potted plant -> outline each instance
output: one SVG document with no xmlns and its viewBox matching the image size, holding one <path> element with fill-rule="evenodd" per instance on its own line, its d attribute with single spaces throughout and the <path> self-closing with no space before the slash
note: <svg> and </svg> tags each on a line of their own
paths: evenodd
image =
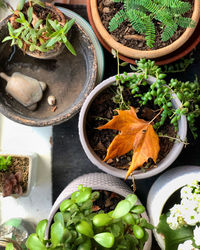
<svg viewBox="0 0 200 250">
<path fill-rule="evenodd" d="M 77 55 L 75 51 L 68 39 L 68 33 L 75 21 L 75 19 L 67 20 L 61 11 L 54 6 L 49 3 L 44 3 L 38 0 L 31 0 L 26 3 L 25 4 L 25 0 L 20 0 L 16 10 L 13 12 L 12 16 L 8 18 L 8 27 L 9 35 L 4 38 L 2 42 L 11 41 L 11 46 L 16 45 L 21 49 L 28 55 L 42 59 L 47 59 L 55 57 L 59 55 L 62 51 L 65 46 L 73 55 Z"/>
<path fill-rule="evenodd" d="M 93 24 L 94 30 L 96 30 L 103 40 L 109 47 L 119 51 L 120 54 L 130 58 L 157 58 L 168 54 L 176 50 L 180 47 L 187 41 L 194 31 L 199 20 L 200 12 L 200 4 L 198 0 L 194 0 L 194 5 L 192 6 L 189 1 L 127 1 L 126 0 L 120 1 L 110 0 L 112 1 L 101 0 L 103 1 L 97 1 L 87 0 L 88 10 L 88 15 Z"/>
<path fill-rule="evenodd" d="M 23 196 L 28 196 L 31 190 L 35 184 L 36 178 L 37 156 L 36 154 L 23 154 L 25 155 L 18 154 L 14 154 L 0 153 L 0 194 L 1 192 L 3 197 L 12 196 L 16 198 Z"/>
<path fill-rule="evenodd" d="M 40 249 L 54 249 L 58 246 L 62 249 L 121 249 L 122 247 L 128 249 L 150 249 L 151 245 L 151 233 L 144 230 L 153 228 L 147 221 L 146 213 L 144 213 L 145 208 L 140 204 L 136 202 L 137 198 L 135 194 L 132 194 L 125 184 L 116 178 L 102 173 L 96 173 L 82 176 L 76 179 L 65 188 L 56 201 L 50 213 L 49 222 L 46 220 L 40 221 L 36 228 L 36 233 L 29 236 L 26 245 L 30 250 L 35 249 L 35 245 Z M 115 201 L 119 201 L 114 208 L 111 200 L 111 196 L 115 196 Z M 48 240 L 45 240 L 45 231 L 47 227 L 46 236 L 48 236 Z M 108 196 L 106 200 L 102 199 L 104 195 Z M 118 200 L 119 196 L 122 200 Z M 103 210 L 107 209 L 107 213 Z M 100 190 L 98 193 L 96 190 Z M 107 208 L 105 207 L 107 202 Z"/>
<path fill-rule="evenodd" d="M 195 125 L 195 119 L 200 113 L 198 103 L 200 92 L 198 83 L 195 79 L 194 83 L 182 82 L 175 79 L 171 79 L 168 84 L 164 79 L 166 76 L 154 62 L 142 60 L 138 61 L 137 68 L 133 68 L 137 73 L 127 73 L 106 79 L 93 90 L 87 98 L 81 110 L 79 118 L 79 130 L 80 140 L 84 150 L 90 160 L 102 170 L 121 178 L 127 178 L 132 171 L 135 179 L 147 178 L 159 173 L 172 164 L 181 151 L 185 143 L 187 126 L 186 116 L 190 127 L 195 137 L 197 136 Z M 194 106 L 189 106 L 189 97 L 194 100 Z M 151 158 L 155 164 L 148 160 Z M 130 117 L 136 117 L 135 121 Z M 167 146 L 168 148 L 167 152 L 165 151 Z M 170 133 L 174 130 L 174 134 Z M 136 169 L 140 166 L 140 170 Z M 146 149 L 145 145 L 148 145 Z"/>
<path fill-rule="evenodd" d="M 200 244 L 199 239 L 199 199 L 200 187 L 199 183 L 200 179 L 200 174 L 199 167 L 195 166 L 184 166 L 169 170 L 159 177 L 152 186 L 148 195 L 147 206 L 151 222 L 156 228 L 154 232 L 155 237 L 161 249 L 169 249 L 173 250 L 178 249 L 178 250 L 185 249 L 190 250 L 199 249 Z"/>
</svg>

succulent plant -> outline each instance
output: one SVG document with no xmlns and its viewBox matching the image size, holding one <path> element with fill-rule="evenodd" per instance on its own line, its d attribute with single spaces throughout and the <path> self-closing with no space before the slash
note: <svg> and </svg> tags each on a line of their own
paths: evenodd
<svg viewBox="0 0 200 250">
<path fill-rule="evenodd" d="M 3 197 L 6 197 L 11 195 L 14 194 L 22 195 L 23 191 L 22 187 L 20 183 L 22 182 L 22 173 L 21 171 L 17 171 L 15 174 L 11 173 L 4 173 L 3 178 L 3 189 L 2 191 Z"/>
</svg>

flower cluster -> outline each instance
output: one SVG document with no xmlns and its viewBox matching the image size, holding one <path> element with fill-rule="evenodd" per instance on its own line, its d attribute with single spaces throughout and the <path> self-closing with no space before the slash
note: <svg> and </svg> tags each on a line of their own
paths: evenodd
<svg viewBox="0 0 200 250">
<path fill-rule="evenodd" d="M 194 248 L 200 246 L 200 185 L 197 181 L 193 181 L 192 185 L 188 185 L 182 188 L 181 191 L 181 203 L 179 204 L 175 204 L 170 210 L 170 214 L 168 218 L 167 217 L 167 222 L 172 230 L 175 230 L 180 228 L 184 226 L 190 226 L 195 227 L 193 231 L 193 242 L 192 240 L 188 240 L 178 246 L 178 250 L 195 250 L 200 248 Z"/>
</svg>

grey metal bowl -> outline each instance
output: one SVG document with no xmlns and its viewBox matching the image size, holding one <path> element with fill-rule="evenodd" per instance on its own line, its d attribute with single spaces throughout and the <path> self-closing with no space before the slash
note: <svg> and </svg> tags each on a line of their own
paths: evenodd
<svg viewBox="0 0 200 250">
<path fill-rule="evenodd" d="M 71 41 L 77 53 L 77 56 L 73 56 L 65 47 L 62 54 L 55 58 L 54 59 L 44 60 L 37 59 L 24 54 L 17 48 L 14 50 L 10 47 L 9 42 L 2 44 L 1 42 L 4 37 L 8 35 L 7 25 L 8 17 L 0 22 L 0 70 L 10 75 L 14 72 L 19 72 L 36 79 L 40 81 L 46 82 L 48 86 L 40 103 L 36 111 L 30 111 L 8 95 L 5 91 L 6 82 L 4 80 L 0 80 L 0 112 L 9 118 L 19 123 L 32 126 L 46 126 L 58 124 L 69 119 L 78 112 L 87 96 L 93 88 L 95 86 L 97 73 L 97 61 L 95 48 L 89 36 L 82 26 L 76 23 L 72 29 L 72 36 Z M 54 112 L 47 102 L 47 97 L 50 95 L 55 96 L 57 109 Z"/>
</svg>

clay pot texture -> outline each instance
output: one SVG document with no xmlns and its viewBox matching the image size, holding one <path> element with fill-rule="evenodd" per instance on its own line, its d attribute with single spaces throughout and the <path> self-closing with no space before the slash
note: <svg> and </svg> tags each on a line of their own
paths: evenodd
<svg viewBox="0 0 200 250">
<path fill-rule="evenodd" d="M 146 51 L 138 50 L 127 47 L 116 41 L 115 41 L 105 28 L 101 21 L 98 10 L 97 0 L 88 0 L 87 4 L 90 4 L 91 16 L 96 29 L 105 43 L 106 44 L 111 48 L 112 48 L 118 51 L 121 55 L 129 58 L 133 58 L 137 59 L 142 58 L 147 58 L 152 59 L 161 57 L 171 53 L 179 48 L 190 38 L 193 33 L 195 29 L 196 28 L 187 28 L 183 34 L 175 41 L 169 45 L 165 47 L 156 50 L 152 50 Z M 194 9 L 193 13 L 192 18 L 196 23 L 197 26 L 199 20 L 200 14 L 200 1 L 198 0 L 194 0 Z"/>
<path fill-rule="evenodd" d="M 196 180 L 200 181 L 200 167 L 198 166 L 180 166 L 182 167 L 177 167 L 173 169 L 171 169 L 160 176 L 153 184 L 149 192 L 147 199 L 147 208 L 150 220 L 150 224 L 151 222 L 156 227 L 159 223 L 159 219 L 162 213 L 164 207 L 169 198 L 178 190 L 182 188 L 184 186 L 190 183 L 192 182 L 190 181 Z M 165 245 L 163 237 L 159 234 L 157 232 L 155 228 L 153 231 L 155 238 L 159 245 L 162 250 L 166 249 L 165 248 Z"/>
<path fill-rule="evenodd" d="M 133 193 L 131 189 L 123 182 L 119 179 L 110 175 L 103 173 L 89 173 L 91 174 L 86 174 L 77 178 L 70 183 L 68 185 L 61 193 L 58 197 L 53 206 L 50 212 L 48 219 L 48 223 L 46 231 L 46 238 L 48 238 L 50 227 L 52 223 L 53 218 L 55 214 L 58 210 L 60 205 L 65 199 L 69 199 L 70 198 L 72 193 L 76 191 L 77 191 L 79 185 L 81 184 L 84 186 L 91 187 L 93 191 L 98 190 L 103 190 L 116 193 L 125 198 L 128 194 L 132 194 Z M 149 239 L 148 240 L 145 244 L 143 250 L 149 250 L 151 249 L 152 239 L 151 231 L 148 230 L 149 235 Z M 148 221 L 149 221 L 146 211 L 141 215 Z M 141 203 L 138 198 L 137 204 L 141 204 Z"/>
<path fill-rule="evenodd" d="M 125 170 L 118 169 L 109 165 L 101 160 L 96 154 L 90 145 L 88 141 L 86 130 L 87 115 L 91 105 L 94 99 L 105 89 L 109 87 L 114 84 L 115 80 L 115 75 L 105 80 L 97 86 L 94 89 L 86 99 L 81 109 L 79 117 L 79 125 L 78 123 L 79 131 L 79 135 L 80 141 L 85 152 L 90 161 L 99 168 L 103 171 L 107 173 L 115 176 L 121 178 L 125 178 L 127 171 Z M 182 149 L 184 144 L 181 142 L 175 142 L 171 150 L 166 157 L 157 164 L 157 168 L 153 168 L 143 173 L 142 170 L 136 170 L 132 173 L 135 179 L 143 179 L 148 178 L 160 173 L 170 166 L 173 163 L 180 153 Z M 187 131 L 187 122 L 185 116 L 181 116 L 181 118 L 178 123 L 178 134 L 181 140 L 184 141 L 186 137 Z M 174 93 L 173 95 L 172 103 L 174 108 L 178 108 L 182 104 Z M 147 81 L 151 84 L 155 81 L 155 77 L 149 77 Z M 129 176 L 128 179 L 132 180 L 132 176 Z M 130 76 L 133 73 L 129 73 Z"/>
</svg>

